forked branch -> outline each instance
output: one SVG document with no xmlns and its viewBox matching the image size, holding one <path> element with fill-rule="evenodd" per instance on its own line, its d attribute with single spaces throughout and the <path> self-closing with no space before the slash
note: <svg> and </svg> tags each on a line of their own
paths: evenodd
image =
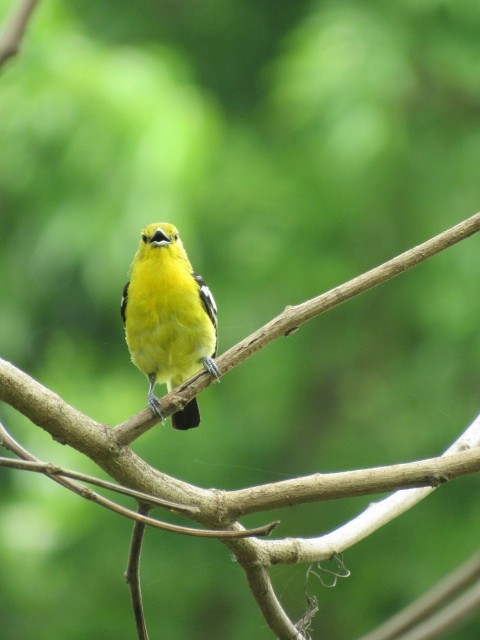
<svg viewBox="0 0 480 640">
<path fill-rule="evenodd" d="M 219 538 L 237 538 L 267 535 L 278 525 L 278 521 L 253 529 L 241 529 L 224 531 L 220 530 L 198 529 L 176 525 L 148 517 L 141 512 L 137 513 L 110 500 L 71 479 L 71 477 L 82 478 L 86 481 L 135 498 L 144 500 L 152 509 L 152 505 L 165 507 L 185 513 L 195 514 L 197 509 L 173 503 L 133 490 L 115 485 L 87 475 L 62 469 L 39 460 L 15 441 L 0 422 L 0 444 L 17 454 L 22 460 L 14 460 L 7 458 L 0 458 L 0 466 L 43 473 L 48 477 L 83 498 L 91 501 L 107 509 L 143 525 L 172 532 L 196 537 Z"/>
<path fill-rule="evenodd" d="M 347 548 L 415 504 L 445 480 L 479 469 L 479 451 L 472 448 L 479 445 L 480 419 L 444 458 L 375 469 L 292 479 L 279 483 L 230 492 L 203 489 L 167 475 L 150 466 L 126 445 L 156 423 L 149 410 L 143 411 L 113 430 L 74 409 L 55 394 L 9 363 L 0 360 L 0 397 L 58 440 L 87 455 L 121 484 L 136 490 L 191 509 L 190 518 L 206 527 L 231 550 L 244 570 L 255 598 L 268 624 L 279 638 L 304 640 L 305 636 L 289 619 L 275 595 L 270 582 L 270 564 L 319 561 Z M 480 230 L 480 213 L 386 263 L 307 302 L 287 309 L 263 327 L 222 355 L 217 362 L 221 372 L 225 373 L 277 338 L 288 335 L 306 321 L 385 281 Z M 311 539 L 263 540 L 254 538 L 235 520 L 236 516 L 276 507 L 388 490 L 409 487 L 372 507 L 330 534 Z M 161 410 L 164 416 L 169 415 L 196 395 L 211 382 L 208 375 L 200 373 L 162 399 Z M 49 477 L 76 492 L 90 491 L 53 467 Z M 152 524 L 146 514 L 133 514 L 137 523 Z"/>
</svg>

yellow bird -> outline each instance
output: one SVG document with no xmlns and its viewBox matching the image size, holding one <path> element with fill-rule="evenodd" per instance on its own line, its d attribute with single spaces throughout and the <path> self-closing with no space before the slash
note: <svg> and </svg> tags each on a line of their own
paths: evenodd
<svg viewBox="0 0 480 640">
<path fill-rule="evenodd" d="M 124 287 L 121 308 L 127 343 L 133 362 L 149 379 L 148 406 L 160 419 L 159 401 L 153 393 L 156 383 L 166 383 L 169 391 L 203 368 L 218 379 L 219 371 L 214 361 L 217 345 L 217 308 L 212 295 L 203 278 L 194 272 L 175 226 L 168 223 L 153 223 L 142 229 L 140 245 L 130 268 L 130 280 Z M 172 416 L 173 428 L 184 430 L 199 426 L 200 416 L 197 402 L 194 398 L 183 409 Z"/>
</svg>

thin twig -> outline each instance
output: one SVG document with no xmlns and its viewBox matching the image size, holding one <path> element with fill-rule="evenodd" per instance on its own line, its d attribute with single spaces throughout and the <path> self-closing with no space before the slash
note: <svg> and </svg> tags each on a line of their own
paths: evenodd
<svg viewBox="0 0 480 640">
<path fill-rule="evenodd" d="M 290 335 L 305 322 L 378 285 L 415 266 L 445 249 L 480 231 L 480 212 L 464 221 L 373 269 L 317 297 L 296 306 L 290 306 L 272 320 L 223 354 L 215 362 L 223 375 L 265 346 L 280 337 Z M 211 376 L 201 371 L 161 399 L 159 409 L 164 418 L 177 411 L 213 381 Z M 114 432 L 118 443 L 125 445 L 130 443 L 155 425 L 158 421 L 149 409 L 145 409 L 116 427 Z"/>
<path fill-rule="evenodd" d="M 397 614 L 392 617 L 371 632 L 363 636 L 358 640 L 394 640 L 400 637 L 403 632 L 414 627 L 421 621 L 426 619 L 436 611 L 449 604 L 456 596 L 473 582 L 480 578 L 480 552 L 476 552 L 473 556 L 449 574 L 424 594 Z"/>
<path fill-rule="evenodd" d="M 63 468 L 52 464 L 39 461 L 21 460 L 10 458 L 0 457 L 0 467 L 6 467 L 21 470 L 41 473 L 51 478 L 54 476 L 74 479 L 125 495 L 147 503 L 151 506 L 167 508 L 172 511 L 187 515 L 199 512 L 198 507 L 193 506 L 181 505 L 126 487 L 83 473 Z M 2 437 L 0 432 L 0 446 L 2 443 Z"/>
<path fill-rule="evenodd" d="M 125 578 L 130 590 L 131 599 L 136 625 L 138 640 L 148 640 L 148 633 L 145 620 L 141 590 L 140 575 L 140 560 L 142 547 L 145 531 L 145 524 L 136 520 L 133 526 L 127 568 L 125 574 Z M 138 514 L 144 516 L 148 516 L 150 509 L 149 504 L 139 503 L 138 510 Z"/>
<path fill-rule="evenodd" d="M 222 530 L 198 529 L 176 525 L 141 515 L 106 498 L 75 481 L 61 476 L 47 474 L 48 477 L 78 495 L 120 515 L 156 528 L 175 533 L 197 537 L 218 538 L 241 538 L 255 536 L 269 535 L 279 522 L 277 521 L 261 527 L 251 529 L 231 530 Z M 9 439 L 9 444 L 15 443 L 14 447 L 15 453 L 23 458 L 36 463 L 40 463 L 41 467 L 47 466 L 18 444 L 6 430 L 0 422 L 0 432 L 2 443 Z M 30 468 L 29 470 L 38 471 L 42 470 Z"/>
<path fill-rule="evenodd" d="M 26 31 L 29 22 L 35 8 L 40 0 L 24 0 L 14 11 L 0 37 L 0 67 L 9 59 L 19 53 L 22 41 Z"/>
</svg>

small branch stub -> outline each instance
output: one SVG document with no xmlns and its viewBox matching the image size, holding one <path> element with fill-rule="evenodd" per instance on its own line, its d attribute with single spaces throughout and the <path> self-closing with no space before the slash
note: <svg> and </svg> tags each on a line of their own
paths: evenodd
<svg viewBox="0 0 480 640">
<path fill-rule="evenodd" d="M 432 487 L 436 488 L 443 484 L 448 483 L 449 479 L 446 475 L 438 474 L 433 474 L 430 479 L 430 483 Z"/>
</svg>

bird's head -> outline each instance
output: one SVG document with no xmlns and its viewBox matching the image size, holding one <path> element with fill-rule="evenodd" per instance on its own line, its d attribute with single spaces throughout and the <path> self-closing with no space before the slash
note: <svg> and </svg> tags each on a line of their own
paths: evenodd
<svg viewBox="0 0 480 640">
<path fill-rule="evenodd" d="M 142 257 L 152 256 L 160 252 L 165 252 L 173 256 L 184 254 L 183 246 L 177 229 L 173 224 L 167 223 L 151 223 L 144 228 L 141 233 L 141 239 L 139 249 L 139 255 Z"/>
</svg>

